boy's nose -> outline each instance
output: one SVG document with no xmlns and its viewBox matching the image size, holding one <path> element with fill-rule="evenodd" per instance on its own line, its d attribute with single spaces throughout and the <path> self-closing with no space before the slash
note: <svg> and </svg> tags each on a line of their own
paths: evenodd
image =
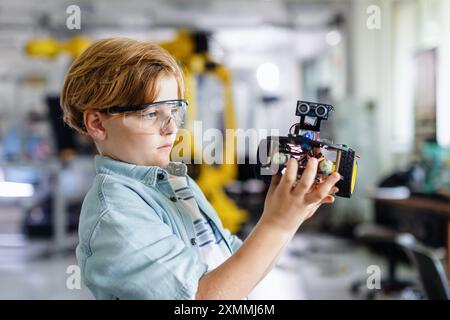
<svg viewBox="0 0 450 320">
<path fill-rule="evenodd" d="M 162 135 L 170 135 L 177 131 L 177 127 L 175 121 L 172 116 L 168 116 L 164 121 L 160 129 L 161 136 Z"/>
</svg>

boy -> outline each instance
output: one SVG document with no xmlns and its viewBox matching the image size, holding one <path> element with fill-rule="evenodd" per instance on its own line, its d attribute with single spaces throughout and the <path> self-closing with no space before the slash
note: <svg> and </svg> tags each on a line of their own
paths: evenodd
<svg viewBox="0 0 450 320">
<path fill-rule="evenodd" d="M 73 128 L 92 137 L 99 152 L 95 158 L 96 178 L 83 203 L 79 225 L 79 242 L 76 253 L 84 281 L 97 299 L 243 299 L 272 268 L 279 254 L 301 224 L 313 214 L 321 204 L 334 202 L 335 184 L 340 178 L 335 174 L 319 185 L 313 185 L 318 163 L 316 159 L 310 159 L 302 178 L 296 182 L 297 162 L 291 159 L 283 177 L 273 176 L 261 218 L 244 243 L 223 227 L 216 213 L 194 181 L 186 175 L 186 165 L 169 161 L 170 152 L 179 126 L 182 122 L 187 103 L 183 98 L 183 79 L 179 66 L 169 54 L 154 44 L 123 38 L 113 38 L 97 41 L 75 60 L 67 73 L 62 90 L 61 101 L 65 122 Z"/>
</svg>

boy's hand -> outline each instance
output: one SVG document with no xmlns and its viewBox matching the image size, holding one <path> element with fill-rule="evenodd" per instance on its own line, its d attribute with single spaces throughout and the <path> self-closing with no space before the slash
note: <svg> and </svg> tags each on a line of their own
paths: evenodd
<svg viewBox="0 0 450 320">
<path fill-rule="evenodd" d="M 286 170 L 283 176 L 276 175 L 272 176 L 272 180 L 265 200 L 264 211 L 260 221 L 287 231 L 294 231 L 306 220 L 312 216 L 322 203 L 332 203 L 335 201 L 333 194 L 337 192 L 338 188 L 334 186 L 340 179 L 340 175 L 336 173 L 327 177 L 321 184 L 315 184 L 318 162 L 316 158 L 310 158 L 300 180 L 297 181 L 298 162 L 294 159 L 289 159 Z"/>
<path fill-rule="evenodd" d="M 337 192 L 337 188 L 333 186 L 339 179 L 339 175 L 332 175 L 319 184 L 314 185 L 318 164 L 317 158 L 310 158 L 300 180 L 297 181 L 298 164 L 296 160 L 290 159 L 283 177 L 272 176 L 272 181 L 266 197 L 264 211 L 260 220 L 239 249 L 227 260 L 215 269 L 205 275 L 200 279 L 196 299 L 243 299 L 272 268 L 276 262 L 287 242 L 291 240 L 295 232 L 302 222 L 311 217 L 321 204 L 334 202 L 334 198 L 331 194 Z"/>
</svg>

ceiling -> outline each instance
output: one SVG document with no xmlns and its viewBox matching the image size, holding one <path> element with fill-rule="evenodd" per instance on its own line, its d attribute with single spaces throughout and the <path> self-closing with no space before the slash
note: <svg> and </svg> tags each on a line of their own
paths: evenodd
<svg viewBox="0 0 450 320">
<path fill-rule="evenodd" d="M 216 42 L 221 44 L 220 50 L 228 51 L 235 50 L 242 52 L 260 52 L 270 47 L 271 52 L 278 50 L 296 50 L 299 56 L 307 57 L 316 54 L 326 45 L 325 40 L 326 33 L 335 25 L 348 9 L 352 0 L 178 0 L 97 0 L 93 1 L 81 0 L 0 0 L 0 51 L 10 52 L 9 56 L 22 49 L 26 41 L 31 37 L 51 36 L 64 39 L 79 32 L 93 38 L 115 35 L 149 38 L 158 40 L 170 37 L 174 30 L 181 27 L 213 31 Z M 66 26 L 66 8 L 71 5 L 78 5 L 81 11 L 81 30 L 69 30 Z"/>
<path fill-rule="evenodd" d="M 65 25 L 67 7 L 74 4 L 79 6 L 81 10 L 83 27 L 88 29 L 103 27 L 115 28 L 158 27 L 186 27 L 205 28 L 254 26 L 264 23 L 280 26 L 307 28 L 317 28 L 333 22 L 336 14 L 346 9 L 350 1 L 346 0 L 327 1 L 323 0 L 198 0 L 129 0 L 125 2 L 117 0 L 74 1 L 54 0 L 20 0 L 0 0 L 0 25 L 3 30 L 28 30 L 32 28 L 46 28 L 56 32 L 67 32 Z"/>
</svg>

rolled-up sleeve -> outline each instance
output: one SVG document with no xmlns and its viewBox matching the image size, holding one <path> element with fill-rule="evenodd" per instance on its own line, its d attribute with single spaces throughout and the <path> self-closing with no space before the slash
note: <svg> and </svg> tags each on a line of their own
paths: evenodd
<svg viewBox="0 0 450 320">
<path fill-rule="evenodd" d="M 172 233 L 169 227 L 159 218 L 155 212 L 145 212 L 145 215 L 139 212 L 123 212 L 107 211 L 101 218 L 92 235 L 90 242 L 91 255 L 87 258 L 83 272 L 87 285 L 97 297 L 109 296 L 120 299 L 194 299 L 200 278 L 206 273 L 207 267 L 196 252 L 194 247 L 190 247 Z"/>
</svg>

